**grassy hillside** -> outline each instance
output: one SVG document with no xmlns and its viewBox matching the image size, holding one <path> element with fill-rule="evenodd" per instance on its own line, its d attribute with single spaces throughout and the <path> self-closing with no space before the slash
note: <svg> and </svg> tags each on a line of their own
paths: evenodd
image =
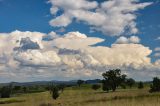
<svg viewBox="0 0 160 106">
<path fill-rule="evenodd" d="M 160 106 L 160 93 L 152 93 L 152 94 L 148 92 L 148 88 L 147 88 L 140 90 L 135 88 L 131 89 L 120 89 L 115 92 L 106 93 L 101 91 L 102 90 L 95 91 L 91 89 L 89 85 L 84 85 L 81 87 L 70 87 L 65 89 L 64 91 L 57 100 L 53 100 L 49 92 L 36 93 L 28 94 L 16 95 L 18 96 L 7 99 L 0 99 L 0 105 L 5 106 Z M 49 105 L 44 105 L 47 104 Z"/>
</svg>

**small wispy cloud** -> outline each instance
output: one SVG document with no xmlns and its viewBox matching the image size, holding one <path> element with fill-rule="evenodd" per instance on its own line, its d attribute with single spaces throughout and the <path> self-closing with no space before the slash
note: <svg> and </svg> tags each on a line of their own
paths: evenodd
<svg viewBox="0 0 160 106">
<path fill-rule="evenodd" d="M 160 47 L 157 47 L 153 50 L 156 51 L 160 51 Z"/>
<path fill-rule="evenodd" d="M 158 37 L 154 40 L 160 40 L 160 37 Z"/>
<path fill-rule="evenodd" d="M 156 57 L 160 57 L 160 53 L 155 53 L 154 56 Z"/>
</svg>

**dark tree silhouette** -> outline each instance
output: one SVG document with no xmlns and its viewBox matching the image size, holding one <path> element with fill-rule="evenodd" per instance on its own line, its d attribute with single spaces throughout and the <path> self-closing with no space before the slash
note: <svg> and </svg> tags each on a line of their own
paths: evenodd
<svg viewBox="0 0 160 106">
<path fill-rule="evenodd" d="M 135 80 L 131 78 L 130 78 L 126 80 L 126 83 L 131 89 L 132 87 L 135 83 Z"/>
<path fill-rule="evenodd" d="M 112 69 L 114 70 L 110 70 L 102 74 L 102 75 L 104 79 L 102 82 L 103 84 L 103 88 L 102 86 L 103 90 L 108 91 L 111 89 L 113 91 L 115 91 L 119 85 L 120 85 L 125 82 L 126 76 L 127 75 L 122 74 L 121 76 L 121 70 L 119 69 Z"/>
<path fill-rule="evenodd" d="M 62 93 L 64 91 L 65 85 L 66 84 L 60 84 L 59 86 L 58 84 L 58 88 Z"/>
<path fill-rule="evenodd" d="M 24 93 L 28 92 L 27 91 L 27 87 L 23 86 L 25 87 L 22 87 Z"/>
<path fill-rule="evenodd" d="M 160 79 L 158 77 L 154 77 L 152 83 L 151 87 L 150 88 L 150 92 L 160 92 Z"/>
<path fill-rule="evenodd" d="M 138 84 L 138 88 L 141 89 L 145 88 L 144 87 L 144 85 L 142 81 L 141 80 Z"/>
<path fill-rule="evenodd" d="M 21 90 L 21 86 L 14 86 L 13 90 L 16 91 L 17 91 Z"/>
<path fill-rule="evenodd" d="M 126 89 L 126 84 L 125 83 L 121 83 L 121 85 L 120 85 L 122 89 Z"/>
<path fill-rule="evenodd" d="M 109 91 L 111 87 L 109 84 L 108 80 L 102 80 L 102 90 L 105 91 L 109 92 Z"/>
<path fill-rule="evenodd" d="M 52 86 L 51 88 L 52 98 L 56 100 L 59 96 L 59 90 L 57 86 Z"/>
<path fill-rule="evenodd" d="M 5 86 L 1 88 L 0 92 L 1 98 L 10 98 L 11 93 L 11 89 L 10 86 Z"/>
<path fill-rule="evenodd" d="M 85 83 L 84 82 L 83 80 L 78 80 L 77 83 L 80 88 L 81 84 Z"/>
</svg>

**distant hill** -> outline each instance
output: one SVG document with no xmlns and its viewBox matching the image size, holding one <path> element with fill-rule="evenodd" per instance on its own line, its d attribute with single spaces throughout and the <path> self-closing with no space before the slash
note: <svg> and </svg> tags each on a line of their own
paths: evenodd
<svg viewBox="0 0 160 106">
<path fill-rule="evenodd" d="M 86 80 L 85 82 L 88 84 L 93 84 L 100 83 L 102 81 L 99 79 L 96 79 L 92 80 Z"/>
<path fill-rule="evenodd" d="M 72 85 L 76 85 L 77 84 L 77 80 L 65 81 L 58 81 L 54 80 L 52 81 L 41 81 L 27 82 L 18 82 L 4 83 L 0 83 L 0 86 L 5 86 L 11 84 L 15 86 L 25 86 L 40 85 L 44 85 L 55 84 L 59 84 Z M 96 79 L 92 80 L 86 80 L 84 81 L 88 84 L 93 84 L 101 82 L 100 81 L 100 79 Z"/>
</svg>

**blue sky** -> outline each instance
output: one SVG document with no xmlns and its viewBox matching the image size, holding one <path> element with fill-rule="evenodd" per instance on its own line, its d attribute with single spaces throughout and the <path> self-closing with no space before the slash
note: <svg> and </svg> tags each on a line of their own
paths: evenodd
<svg viewBox="0 0 160 106">
<path fill-rule="evenodd" d="M 63 14 L 63 10 L 59 11 L 55 16 L 50 14 L 50 8 L 55 6 L 53 4 L 49 3 L 48 4 L 48 0 L 0 0 L 0 33 L 8 33 L 12 32 L 16 30 L 23 31 L 31 31 L 31 32 L 35 31 L 43 33 L 49 33 L 52 31 L 56 32 L 58 34 L 62 35 L 66 33 L 74 31 L 78 31 L 85 34 L 89 37 L 93 37 L 102 38 L 106 40 L 95 45 L 111 47 L 112 44 L 121 36 L 129 37 L 132 36 L 138 36 L 141 40 L 140 39 L 140 44 L 145 45 L 143 46 L 149 47 L 152 52 L 150 55 L 152 63 L 159 59 L 159 57 L 154 57 L 155 53 L 154 49 L 160 46 L 160 40 L 157 40 L 158 37 L 160 37 L 160 1 L 158 0 L 140 0 L 140 3 L 147 2 L 152 2 L 152 4 L 146 7 L 135 12 L 137 17 L 135 21 L 137 29 L 139 30 L 139 32 L 135 34 L 131 33 L 132 34 L 122 34 L 118 36 L 110 36 L 109 34 L 105 34 L 100 31 L 98 31 L 90 32 L 91 25 L 85 23 L 81 21 L 77 22 L 77 20 L 72 20 L 72 23 L 68 25 L 65 27 L 56 27 L 49 25 L 49 21 Z M 101 0 L 96 0 L 100 3 Z M 63 29 L 66 29 L 63 31 L 59 31 Z M 90 0 L 93 1 L 95 0 Z"/>
<path fill-rule="evenodd" d="M 50 10 L 51 4 L 47 3 L 47 0 L 1 0 L 0 5 L 0 32 L 10 32 L 15 30 L 26 31 L 37 31 L 41 32 L 48 33 L 51 31 L 54 31 L 60 29 L 55 27 L 51 27 L 48 22 L 54 17 L 50 14 Z M 152 5 L 142 10 L 139 10 L 138 15 L 138 17 L 136 21 L 137 22 L 137 26 L 139 29 L 139 33 L 137 34 L 141 39 L 141 43 L 145 45 L 150 47 L 152 50 L 156 47 L 159 46 L 159 41 L 154 39 L 160 36 L 160 20 L 159 22 L 160 16 L 160 1 L 158 0 L 141 0 L 141 2 L 155 2 Z M 97 32 L 90 34 L 89 31 L 88 25 L 86 25 L 79 23 L 74 23 L 74 22 L 66 28 L 66 32 L 73 31 L 78 31 L 82 32 L 91 36 L 96 36 L 104 38 L 108 41 L 102 44 L 104 45 L 110 45 L 115 41 L 116 37 L 111 37 L 105 36 L 101 33 Z"/>
</svg>

